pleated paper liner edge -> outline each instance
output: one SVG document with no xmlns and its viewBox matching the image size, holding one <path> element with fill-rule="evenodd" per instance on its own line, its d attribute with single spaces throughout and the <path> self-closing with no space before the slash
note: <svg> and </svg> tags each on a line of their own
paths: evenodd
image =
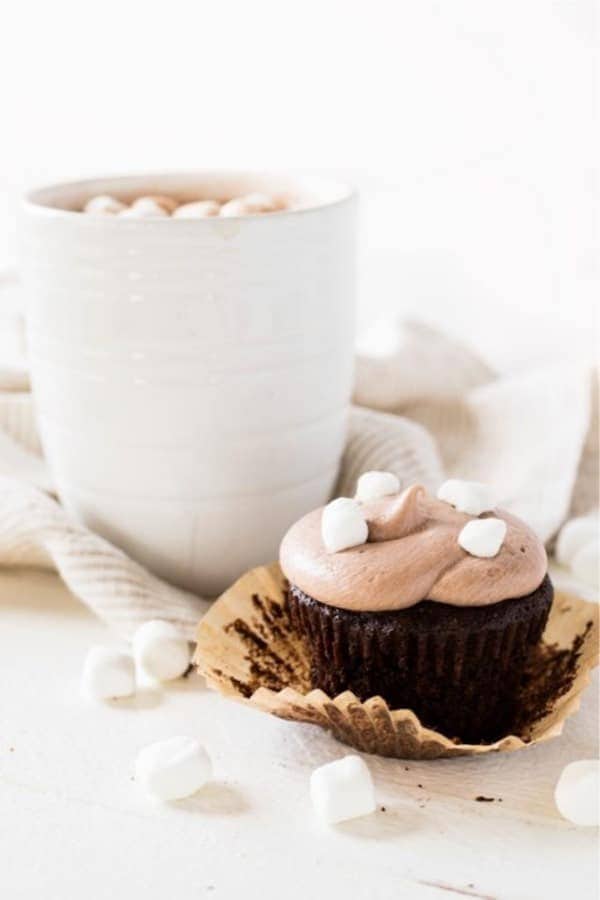
<svg viewBox="0 0 600 900">
<path fill-rule="evenodd" d="M 544 643 L 568 650 L 580 643 L 573 681 L 563 695 L 551 698 L 550 706 L 531 727 L 526 739 L 512 733 L 491 744 L 461 744 L 423 725 L 411 710 L 391 710 L 381 697 L 372 697 L 363 703 L 349 690 L 332 699 L 320 690 L 310 690 L 308 657 L 302 639 L 291 630 L 283 605 L 285 579 L 277 563 L 251 570 L 244 575 L 215 602 L 198 626 L 194 663 L 210 685 L 225 696 L 285 719 L 319 725 L 329 731 L 341 742 L 364 752 L 405 759 L 427 759 L 512 751 L 535 745 L 561 735 L 566 719 L 577 711 L 592 670 L 598 663 L 598 605 L 557 590 L 544 636 Z"/>
</svg>

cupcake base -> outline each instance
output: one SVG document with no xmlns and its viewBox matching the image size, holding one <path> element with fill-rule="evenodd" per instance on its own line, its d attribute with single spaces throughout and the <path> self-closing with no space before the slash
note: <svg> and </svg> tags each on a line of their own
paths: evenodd
<svg viewBox="0 0 600 900">
<path fill-rule="evenodd" d="M 292 585 L 288 591 L 287 604 L 293 626 L 306 640 L 311 661 L 311 684 L 333 697 L 349 689 L 362 700 L 379 695 L 394 709 L 412 709 L 424 725 L 468 743 L 491 742 L 510 732 L 517 712 L 516 703 L 530 649 L 540 641 L 552 603 L 553 589 L 547 576 L 537 590 L 526 596 L 483 607 L 458 607 L 426 600 L 404 610 L 376 613 L 347 611 L 321 603 Z"/>
</svg>

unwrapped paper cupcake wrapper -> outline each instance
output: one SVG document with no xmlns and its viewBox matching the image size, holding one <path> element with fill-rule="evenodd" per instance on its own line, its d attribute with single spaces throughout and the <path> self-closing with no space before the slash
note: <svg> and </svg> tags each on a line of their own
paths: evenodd
<svg viewBox="0 0 600 900">
<path fill-rule="evenodd" d="M 362 702 L 349 690 L 333 698 L 318 690 L 310 690 L 310 659 L 302 637 L 292 627 L 285 600 L 286 583 L 279 566 L 275 563 L 249 571 L 216 601 L 198 626 L 195 664 L 211 686 L 224 695 L 285 719 L 320 725 L 344 743 L 364 752 L 405 759 L 427 759 L 515 750 L 553 738 L 561 733 L 565 720 L 578 709 L 582 692 L 588 683 L 591 671 L 598 661 L 598 606 L 566 593 L 556 592 L 541 646 L 533 654 L 520 699 L 520 720 L 512 733 L 491 744 L 463 744 L 423 726 L 412 710 L 393 710 L 378 695 Z"/>
</svg>

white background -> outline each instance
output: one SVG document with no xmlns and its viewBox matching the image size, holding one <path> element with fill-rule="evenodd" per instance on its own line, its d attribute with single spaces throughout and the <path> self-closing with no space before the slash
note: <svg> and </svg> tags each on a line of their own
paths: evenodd
<svg viewBox="0 0 600 900">
<path fill-rule="evenodd" d="M 13 0 L 0 29 L 0 266 L 16 257 L 18 197 L 31 184 L 94 173 L 185 167 L 238 167 L 325 170 L 357 182 L 363 195 L 360 324 L 391 312 L 425 318 L 476 344 L 497 367 L 517 369 L 550 360 L 589 357 L 594 353 L 593 308 L 599 294 L 594 268 L 594 136 L 592 120 L 594 0 L 342 0 L 169 2 Z M 0 580 L 1 708 L 7 726 L 0 735 L 0 891 L 13 898 L 235 898 L 346 896 L 362 900 L 464 896 L 515 898 L 596 897 L 598 880 L 594 834 L 561 820 L 552 799 L 557 775 L 568 760 L 597 755 L 596 692 L 585 696 L 582 712 L 567 724 L 564 738 L 517 754 L 430 764 L 369 759 L 382 812 L 326 833 L 310 811 L 307 790 L 310 769 L 343 753 L 341 746 L 317 729 L 279 721 L 225 702 L 190 678 L 155 698 L 143 696 L 100 711 L 80 704 L 76 682 L 85 647 L 110 638 L 109 633 L 48 574 L 30 579 L 4 572 Z M 138 747 L 174 733 L 199 733 L 215 759 L 216 783 L 207 792 L 166 811 L 152 807 L 129 776 Z M 482 793 L 504 802 L 476 803 Z"/>
<path fill-rule="evenodd" d="M 95 3 L 19 0 L 4 17 L 0 61 L 3 124 L 0 145 L 0 262 L 15 256 L 17 200 L 23 187 L 52 179 L 113 171 L 209 166 L 327 170 L 356 181 L 363 193 L 360 313 L 361 326 L 388 311 L 426 318 L 473 342 L 499 367 L 520 368 L 546 359 L 590 357 L 594 347 L 592 312 L 598 289 L 593 268 L 594 138 L 592 119 L 594 8 L 593 0 L 455 0 L 448 2 L 387 0 L 275 2 L 234 0 Z"/>
</svg>

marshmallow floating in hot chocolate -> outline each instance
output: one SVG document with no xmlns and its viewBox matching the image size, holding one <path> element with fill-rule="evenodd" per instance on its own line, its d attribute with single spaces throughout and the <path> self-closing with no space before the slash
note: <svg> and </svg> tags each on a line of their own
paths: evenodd
<svg viewBox="0 0 600 900">
<path fill-rule="evenodd" d="M 321 521 L 321 531 L 323 542 L 328 553 L 334 553 L 363 544 L 367 541 L 368 529 L 364 514 L 356 500 L 349 498 L 337 498 L 329 503 L 323 510 Z"/>
<path fill-rule="evenodd" d="M 224 217 L 241 217 L 276 212 L 290 207 L 289 204 L 263 193 L 255 192 L 242 196 L 233 198 L 223 203 L 210 199 L 196 199 L 181 203 L 174 198 L 166 195 L 148 195 L 138 197 L 128 205 L 110 195 L 101 195 L 88 199 L 83 208 L 83 213 L 100 215 L 116 215 L 127 218 L 208 218 L 220 215 Z"/>
<path fill-rule="evenodd" d="M 171 213 L 153 197 L 140 197 L 131 206 L 123 210 L 119 214 L 120 217 L 133 218 L 159 218 L 168 217 Z"/>
<path fill-rule="evenodd" d="M 457 511 L 477 516 L 484 512 L 493 510 L 496 504 L 492 491 L 488 486 L 479 482 L 451 479 L 443 483 L 440 487 L 437 494 L 438 499 L 448 503 L 457 509 Z"/>
<path fill-rule="evenodd" d="M 401 485 L 397 476 L 390 472 L 374 471 L 370 471 L 362 474 L 358 479 L 356 491 L 356 499 L 362 502 L 366 502 L 378 499 L 393 494 L 399 493 Z"/>
<path fill-rule="evenodd" d="M 188 669 L 190 661 L 190 650 L 188 642 L 180 634 L 174 625 L 168 622 L 160 620 L 152 620 L 141 625 L 136 631 L 133 637 L 133 651 L 136 663 L 140 669 L 152 678 L 161 681 L 168 681 L 179 677 Z"/>
<path fill-rule="evenodd" d="M 506 536 L 507 526 L 505 520 L 491 517 L 482 519 L 473 519 L 464 526 L 458 536 L 458 545 L 472 556 L 484 558 L 491 558 L 497 555 Z"/>
<path fill-rule="evenodd" d="M 600 785 L 600 761 L 596 759 L 574 761 L 564 768 L 560 776 L 555 789 L 555 800 L 557 808 L 563 817 L 576 825 L 592 827 L 599 825 Z"/>
<path fill-rule="evenodd" d="M 110 195 L 99 195 L 89 199 L 84 206 L 84 212 L 88 214 L 97 215 L 116 215 L 126 208 L 125 204 Z"/>
<path fill-rule="evenodd" d="M 172 214 L 173 218 L 206 218 L 219 215 L 221 206 L 218 202 L 211 200 L 205 200 L 186 203 L 178 206 Z"/>
<path fill-rule="evenodd" d="M 95 646 L 89 650 L 84 662 L 81 680 L 81 693 L 87 699 L 105 700 L 129 696 L 135 693 L 135 669 L 133 657 L 130 653 L 109 647 L 101 646 Z"/>
<path fill-rule="evenodd" d="M 373 783 L 370 772 L 365 762 L 358 756 L 350 755 L 319 767 L 312 772 L 310 783 L 310 793 L 313 806 L 318 816 L 328 824 L 332 824 L 372 813 L 376 807 Z"/>
<path fill-rule="evenodd" d="M 135 776 L 149 794 L 159 800 L 166 801 L 182 799 L 196 793 L 212 776 L 212 766 L 210 757 L 204 748 L 195 738 L 177 736 L 148 745 L 140 751 L 135 761 Z"/>
<path fill-rule="evenodd" d="M 221 207 L 220 215 L 224 217 L 234 217 L 273 212 L 278 208 L 273 198 L 268 195 L 261 193 L 252 193 L 247 195 L 232 199 Z"/>
</svg>

